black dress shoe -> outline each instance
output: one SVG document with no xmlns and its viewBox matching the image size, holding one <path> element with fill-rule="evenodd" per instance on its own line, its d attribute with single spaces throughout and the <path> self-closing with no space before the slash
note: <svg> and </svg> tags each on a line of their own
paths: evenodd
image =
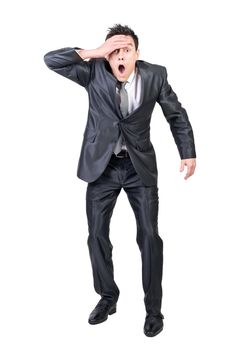
<svg viewBox="0 0 234 350">
<path fill-rule="evenodd" d="M 110 315 L 116 312 L 116 303 L 112 303 L 108 300 L 102 297 L 94 309 L 91 313 L 89 317 L 88 322 L 93 325 L 106 321 L 108 317 L 108 315 Z"/>
<path fill-rule="evenodd" d="M 146 317 L 144 327 L 144 334 L 149 337 L 151 337 L 155 336 L 160 333 L 163 329 L 163 320 L 164 316 L 160 313 L 159 315 L 147 314 Z"/>
</svg>

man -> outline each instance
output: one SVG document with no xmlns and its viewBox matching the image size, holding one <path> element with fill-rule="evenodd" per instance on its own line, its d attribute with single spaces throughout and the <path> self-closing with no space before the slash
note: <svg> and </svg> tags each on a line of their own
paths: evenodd
<svg viewBox="0 0 234 350">
<path fill-rule="evenodd" d="M 138 38 L 131 28 L 118 24 L 110 28 L 104 43 L 96 49 L 88 50 L 77 47 L 61 49 L 49 52 L 44 57 L 45 62 L 50 69 L 84 87 L 88 93 L 89 101 L 89 111 L 77 171 L 77 176 L 88 183 L 86 195 L 86 208 L 89 234 L 88 239 L 88 244 L 93 273 L 95 291 L 102 297 L 89 316 L 89 324 L 97 324 L 107 320 L 108 316 L 116 312 L 116 306 L 119 295 L 119 290 L 114 280 L 112 256 L 112 246 L 109 236 L 109 226 L 114 207 L 122 187 L 127 194 L 128 199 L 136 217 L 137 229 L 137 239 L 142 259 L 142 276 L 146 314 L 144 325 L 144 332 L 146 336 L 156 336 L 163 328 L 163 316 L 161 312 L 162 292 L 163 242 L 158 232 L 158 196 L 156 159 L 153 145 L 150 140 L 150 124 L 151 116 L 155 103 L 159 103 L 170 127 L 181 158 L 181 171 L 187 166 L 186 180 L 194 173 L 196 164 L 196 157 L 193 133 L 186 111 L 182 106 L 167 80 L 167 72 L 165 67 L 139 60 Z"/>
</svg>

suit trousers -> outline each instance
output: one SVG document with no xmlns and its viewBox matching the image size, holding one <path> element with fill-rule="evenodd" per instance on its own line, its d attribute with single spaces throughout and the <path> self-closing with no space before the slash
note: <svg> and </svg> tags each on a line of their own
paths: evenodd
<svg viewBox="0 0 234 350">
<path fill-rule="evenodd" d="M 104 172 L 93 182 L 88 183 L 86 194 L 86 209 L 89 233 L 87 242 L 91 261 L 95 291 L 103 297 L 107 298 L 112 302 L 117 302 L 120 292 L 114 280 L 114 276 L 112 256 L 112 246 L 109 235 L 110 221 L 117 198 L 122 188 L 126 193 L 136 219 L 137 231 L 136 240 L 140 250 L 142 263 L 142 281 L 144 293 L 144 302 L 147 313 L 158 315 L 161 311 L 162 293 L 163 246 L 163 242 L 158 232 L 158 189 L 157 184 L 150 186 L 145 186 L 136 172 L 132 163 L 130 157 L 118 158 L 113 154 Z"/>
</svg>

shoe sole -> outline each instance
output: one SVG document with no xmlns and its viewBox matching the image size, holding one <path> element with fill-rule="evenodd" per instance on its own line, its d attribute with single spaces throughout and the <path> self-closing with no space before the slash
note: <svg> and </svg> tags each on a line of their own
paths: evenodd
<svg viewBox="0 0 234 350">
<path fill-rule="evenodd" d="M 159 334 L 163 329 L 163 327 L 161 328 L 156 332 L 154 333 L 150 332 L 150 333 L 145 332 L 145 331 L 144 329 L 144 334 L 149 337 L 153 337 Z"/>
<path fill-rule="evenodd" d="M 108 318 L 108 316 L 106 318 L 96 321 L 94 321 L 88 320 L 89 324 L 94 325 L 101 323 L 107 320 Z M 111 315 L 115 313 L 116 313 L 116 306 L 115 306 L 111 308 L 110 309 L 108 315 Z"/>
</svg>

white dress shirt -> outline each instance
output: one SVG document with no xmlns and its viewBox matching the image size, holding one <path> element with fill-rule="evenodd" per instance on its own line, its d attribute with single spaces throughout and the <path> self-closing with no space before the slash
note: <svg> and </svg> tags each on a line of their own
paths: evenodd
<svg viewBox="0 0 234 350">
<path fill-rule="evenodd" d="M 141 92 L 141 77 L 138 71 L 137 67 L 136 67 L 129 77 L 125 86 L 125 88 L 128 94 L 128 113 L 132 113 L 140 104 Z M 122 145 L 122 149 L 127 149 L 126 144 L 123 143 Z"/>
</svg>

